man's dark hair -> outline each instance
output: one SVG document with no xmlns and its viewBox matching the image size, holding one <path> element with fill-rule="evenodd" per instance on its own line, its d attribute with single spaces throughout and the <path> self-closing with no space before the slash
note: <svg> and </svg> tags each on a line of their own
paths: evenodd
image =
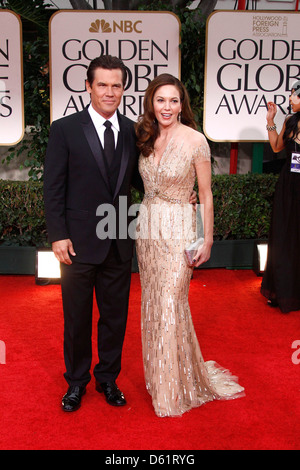
<svg viewBox="0 0 300 470">
<path fill-rule="evenodd" d="M 122 81 L 124 88 L 126 83 L 127 77 L 127 71 L 125 66 L 122 60 L 117 57 L 109 55 L 102 55 L 92 60 L 88 68 L 87 73 L 87 79 L 91 87 L 94 80 L 95 71 L 97 68 L 101 68 L 109 70 L 116 69 L 120 69 L 122 73 Z"/>
</svg>

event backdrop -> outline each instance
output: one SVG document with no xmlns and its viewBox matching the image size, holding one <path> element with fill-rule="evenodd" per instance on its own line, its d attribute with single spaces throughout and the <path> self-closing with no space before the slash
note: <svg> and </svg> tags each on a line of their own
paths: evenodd
<svg viewBox="0 0 300 470">
<path fill-rule="evenodd" d="M 280 11 L 218 11 L 211 14 L 207 23 L 205 91 L 204 104 L 204 130 L 208 138 L 214 141 L 228 141 L 232 142 L 245 141 L 264 141 L 268 140 L 266 128 L 267 101 L 274 101 L 278 106 L 278 112 L 275 119 L 279 130 L 287 114 L 289 102 L 288 98 L 292 83 L 300 77 L 300 57 L 299 12 L 292 13 Z"/>
<path fill-rule="evenodd" d="M 0 11 L 0 145 L 7 146 L 15 144 L 23 138 L 24 132 L 24 109 L 23 86 L 23 70 L 22 47 L 22 28 L 20 19 L 14 12 L 4 9 Z"/>
<path fill-rule="evenodd" d="M 124 62 L 128 70 L 129 78 L 120 108 L 122 113 L 135 121 L 142 110 L 142 103 L 144 94 L 150 80 L 160 73 L 167 72 L 180 78 L 180 21 L 177 16 L 169 12 L 96 11 L 73 11 L 66 10 L 55 13 L 50 20 L 51 121 L 81 110 L 89 103 L 89 95 L 85 90 L 86 69 L 92 59 L 103 54 L 110 54 L 120 57 Z"/>
</svg>

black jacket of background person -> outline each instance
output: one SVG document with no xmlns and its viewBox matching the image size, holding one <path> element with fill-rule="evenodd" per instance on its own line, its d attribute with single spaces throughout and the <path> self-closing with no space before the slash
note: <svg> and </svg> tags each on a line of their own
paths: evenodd
<svg viewBox="0 0 300 470">
<path fill-rule="evenodd" d="M 103 262 L 107 255 L 111 244 L 111 239 L 99 239 L 96 233 L 96 227 L 102 217 L 106 217 L 107 213 L 101 217 L 96 215 L 97 208 L 102 204 L 113 204 L 116 211 L 116 242 L 120 257 L 123 262 L 127 261 L 132 257 L 133 241 L 128 235 L 124 238 L 124 225 L 120 236 L 118 223 L 119 219 L 120 196 L 127 197 L 127 211 L 131 201 L 131 184 L 143 192 L 143 184 L 138 171 L 138 153 L 133 121 L 118 113 L 120 129 L 117 146 L 115 168 L 111 168 L 109 175 L 101 144 L 87 108 L 82 111 L 55 121 L 51 125 L 45 161 L 44 178 L 44 196 L 46 220 L 49 241 L 52 242 L 69 238 L 73 244 L 77 262 L 97 264 Z M 127 225 L 136 217 L 127 218 Z M 125 211 L 122 203 L 121 210 Z"/>
</svg>

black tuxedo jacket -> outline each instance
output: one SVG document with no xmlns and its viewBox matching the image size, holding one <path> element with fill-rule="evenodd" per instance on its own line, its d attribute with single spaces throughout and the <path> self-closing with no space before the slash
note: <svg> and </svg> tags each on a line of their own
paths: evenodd
<svg viewBox="0 0 300 470">
<path fill-rule="evenodd" d="M 116 240 L 119 253 L 123 262 L 128 261 L 132 257 L 133 240 L 128 236 L 127 225 L 134 219 L 126 216 L 130 203 L 131 184 L 143 192 L 143 184 L 138 172 L 138 154 L 134 129 L 134 122 L 118 113 L 120 128 L 117 151 L 119 165 L 113 179 L 109 174 L 101 144 L 87 108 L 82 111 L 54 121 L 51 126 L 45 161 L 44 176 L 44 192 L 45 212 L 49 242 L 70 238 L 74 247 L 77 262 L 99 264 L 105 259 L 112 242 L 111 238 L 99 238 L 96 231 L 99 222 L 103 233 L 105 221 L 109 221 L 110 237 L 115 223 L 115 232 L 113 236 Z M 112 217 L 108 218 L 108 213 L 106 207 Z M 122 227 L 118 224 L 122 218 Z"/>
</svg>

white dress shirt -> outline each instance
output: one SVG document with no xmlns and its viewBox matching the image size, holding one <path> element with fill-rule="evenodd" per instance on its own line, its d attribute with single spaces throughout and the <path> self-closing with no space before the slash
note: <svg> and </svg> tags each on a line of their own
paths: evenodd
<svg viewBox="0 0 300 470">
<path fill-rule="evenodd" d="M 106 128 L 103 123 L 107 120 L 102 116 L 93 108 L 92 104 L 90 104 L 88 108 L 89 113 L 98 134 L 98 135 L 103 148 L 104 146 L 104 132 Z M 120 130 L 117 114 L 117 112 L 116 111 L 112 117 L 108 119 L 110 121 L 112 125 L 112 129 L 114 133 L 115 143 L 115 148 L 117 144 L 118 134 Z"/>
</svg>

